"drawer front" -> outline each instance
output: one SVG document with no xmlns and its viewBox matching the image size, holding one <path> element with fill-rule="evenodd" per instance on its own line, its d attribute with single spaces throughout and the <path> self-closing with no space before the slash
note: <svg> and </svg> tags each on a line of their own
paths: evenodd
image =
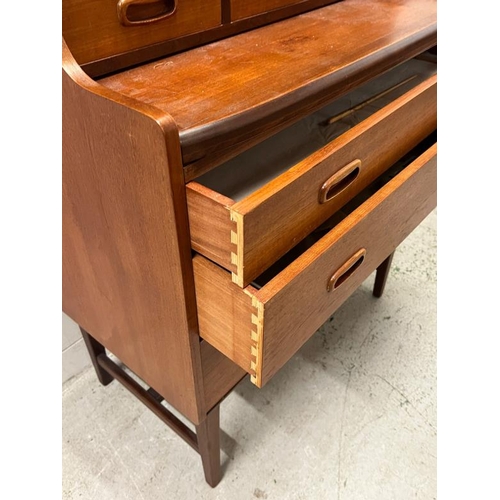
<svg viewBox="0 0 500 500">
<path fill-rule="evenodd" d="M 220 0 L 63 0 L 63 35 L 73 55 L 79 64 L 95 61 L 167 40 L 215 27 L 221 25 L 221 11 Z"/>
<path fill-rule="evenodd" d="M 250 286 L 243 289 L 232 283 L 230 274 L 200 255 L 193 259 L 198 309 L 200 335 L 250 374 L 253 382 L 261 388 L 324 322 L 408 235 L 436 205 L 436 144 L 407 167 L 262 288 L 258 290 Z"/>
<path fill-rule="evenodd" d="M 233 281 L 241 287 L 246 286 L 368 185 L 433 131 L 437 124 L 436 98 L 437 76 L 434 75 L 383 108 L 286 172 L 240 201 L 235 202 L 195 182 L 187 184 L 187 194 L 192 246 L 198 252 L 232 272 Z"/>
</svg>

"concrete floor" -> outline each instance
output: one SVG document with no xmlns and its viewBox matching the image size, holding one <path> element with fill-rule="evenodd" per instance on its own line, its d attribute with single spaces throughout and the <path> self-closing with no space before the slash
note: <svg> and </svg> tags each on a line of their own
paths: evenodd
<svg viewBox="0 0 500 500">
<path fill-rule="evenodd" d="M 178 499 L 291 499 L 379 500 L 434 499 L 436 495 L 436 218 L 435 211 L 413 232 L 397 251 L 384 297 L 378 300 L 371 296 L 372 275 L 263 390 L 258 390 L 246 378 L 221 405 L 223 479 L 215 490 L 205 484 L 199 456 L 116 382 L 105 388 L 101 387 L 90 369 L 63 386 L 63 499 L 135 500 Z"/>
</svg>

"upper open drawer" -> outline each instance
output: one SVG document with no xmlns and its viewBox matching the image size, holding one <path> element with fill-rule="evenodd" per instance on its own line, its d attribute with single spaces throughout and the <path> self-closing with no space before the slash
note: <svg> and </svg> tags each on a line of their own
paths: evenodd
<svg viewBox="0 0 500 500">
<path fill-rule="evenodd" d="M 405 154 L 436 128 L 436 68 L 434 64 L 418 60 L 411 60 L 343 97 L 320 111 L 306 118 L 225 164 L 186 185 L 192 245 L 195 250 L 232 272 L 233 281 L 242 287 L 248 284 Z"/>
<path fill-rule="evenodd" d="M 79 64 L 96 61 L 137 49 L 163 41 L 172 39 L 218 26 L 221 22 L 221 9 L 220 0 L 63 0 L 63 35 L 73 55 Z"/>
<path fill-rule="evenodd" d="M 432 47 L 437 44 L 436 0 L 393 1 L 381 0 L 346 0 L 210 44 L 119 72 L 99 80 L 100 84 L 117 92 L 154 107 L 172 117 L 178 127 L 186 182 L 190 181 L 329 103 L 356 87 Z M 309 4 L 301 1 L 297 6 Z"/>
<path fill-rule="evenodd" d="M 193 260 L 200 335 L 250 374 L 254 383 L 261 387 L 274 375 L 324 322 L 409 234 L 436 205 L 436 144 L 425 151 L 428 144 L 420 144 L 419 150 L 424 152 L 408 165 L 414 155 L 409 155 L 402 161 L 354 199 L 321 230 L 311 235 L 296 249 L 285 256 L 271 269 L 257 278 L 255 283 L 243 289 L 232 283 L 229 273 L 204 257 L 197 255 Z"/>
</svg>

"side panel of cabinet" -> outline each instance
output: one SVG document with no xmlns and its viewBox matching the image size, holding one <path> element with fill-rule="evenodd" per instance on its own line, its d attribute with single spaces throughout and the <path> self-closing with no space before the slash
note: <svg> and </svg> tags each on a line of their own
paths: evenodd
<svg viewBox="0 0 500 500">
<path fill-rule="evenodd" d="M 203 399 L 200 351 L 184 184 L 177 129 L 171 118 L 149 108 L 134 108 L 135 101 L 125 99 L 93 82 L 80 69 L 64 44 L 63 49 L 63 310 L 185 416 L 195 423 L 203 419 L 206 410 Z"/>
</svg>

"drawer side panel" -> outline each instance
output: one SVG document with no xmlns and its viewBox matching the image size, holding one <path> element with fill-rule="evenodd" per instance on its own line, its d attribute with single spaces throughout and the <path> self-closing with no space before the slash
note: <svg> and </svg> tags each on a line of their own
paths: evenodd
<svg viewBox="0 0 500 500">
<path fill-rule="evenodd" d="M 193 259 L 199 328 L 200 336 L 250 374 L 254 374 L 257 361 L 255 354 L 257 329 L 254 323 L 259 316 L 258 310 L 252 302 L 252 294 L 247 290 L 242 290 L 231 281 L 231 274 L 205 258 L 197 255 Z"/>
<path fill-rule="evenodd" d="M 63 34 L 68 45 L 78 63 L 82 64 L 106 58 L 163 41 L 173 39 L 185 35 L 202 31 L 219 26 L 221 22 L 221 9 L 220 0 L 179 0 L 173 14 L 159 21 L 131 26 L 125 26 L 120 22 L 117 11 L 118 0 L 63 0 L 62 22 Z M 139 5 L 139 9 L 149 7 Z"/>
<path fill-rule="evenodd" d="M 229 270 L 235 272 L 237 268 L 231 255 L 236 253 L 235 237 L 236 233 L 236 223 L 230 220 L 230 208 L 233 201 L 195 182 L 191 182 L 186 187 L 191 243 L 193 249 L 220 265 Z"/>
</svg>

